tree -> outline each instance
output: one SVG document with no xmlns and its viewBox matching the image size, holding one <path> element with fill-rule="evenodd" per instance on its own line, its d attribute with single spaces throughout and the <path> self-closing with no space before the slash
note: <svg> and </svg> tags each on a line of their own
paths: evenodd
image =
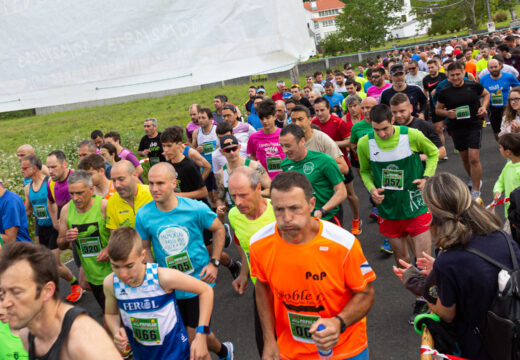
<svg viewBox="0 0 520 360">
<path fill-rule="evenodd" d="M 346 48 L 350 51 L 356 51 L 362 49 L 366 50 L 385 43 L 391 29 L 400 22 L 400 18 L 396 14 L 403 6 L 403 0 L 340 0 L 346 4 L 342 12 L 336 18 L 336 24 L 339 29 L 339 37 L 343 41 Z"/>
<path fill-rule="evenodd" d="M 319 42 L 319 45 L 323 47 L 323 54 L 329 56 L 334 56 L 341 51 L 345 50 L 345 40 L 341 37 L 339 33 L 331 33 Z"/>
</svg>

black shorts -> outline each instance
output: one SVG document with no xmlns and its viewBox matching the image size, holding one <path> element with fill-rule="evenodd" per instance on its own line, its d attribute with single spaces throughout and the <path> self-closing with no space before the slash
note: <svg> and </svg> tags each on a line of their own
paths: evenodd
<svg viewBox="0 0 520 360">
<path fill-rule="evenodd" d="M 58 231 L 52 226 L 38 226 L 39 232 L 39 242 L 40 244 L 45 246 L 51 250 L 58 248 L 57 243 Z"/>
<path fill-rule="evenodd" d="M 216 180 L 213 172 L 211 171 L 209 175 L 205 181 L 206 189 L 207 187 L 208 192 L 211 192 L 217 189 L 216 184 Z"/>
<path fill-rule="evenodd" d="M 489 118 L 493 131 L 495 134 L 500 133 L 501 129 L 501 125 L 504 111 L 504 107 L 496 107 L 490 106 L 489 109 Z"/>
<path fill-rule="evenodd" d="M 455 149 L 459 151 L 465 151 L 469 149 L 481 149 L 482 129 L 482 120 L 473 121 L 467 124 L 467 126 L 453 126 L 453 121 L 458 121 L 456 120 L 450 121 L 449 132 L 453 140 Z"/>
<path fill-rule="evenodd" d="M 105 312 L 105 297 L 103 289 L 103 285 L 95 285 L 91 283 L 89 283 L 89 285 L 96 300 L 100 307 L 101 307 L 104 315 Z"/>
<path fill-rule="evenodd" d="M 177 302 L 182 319 L 185 327 L 189 327 L 195 329 L 199 324 L 199 296 L 194 297 L 185 299 L 178 299 Z"/>
<path fill-rule="evenodd" d="M 350 159 L 351 165 L 351 167 L 358 169 L 360 169 L 360 164 L 358 159 L 355 159 L 352 155 L 351 157 L 351 161 Z"/>
<path fill-rule="evenodd" d="M 347 175 L 344 175 L 345 178 L 344 183 L 347 184 L 348 184 L 354 180 L 354 176 L 353 171 L 351 167 L 349 167 L 349 171 Z"/>
</svg>

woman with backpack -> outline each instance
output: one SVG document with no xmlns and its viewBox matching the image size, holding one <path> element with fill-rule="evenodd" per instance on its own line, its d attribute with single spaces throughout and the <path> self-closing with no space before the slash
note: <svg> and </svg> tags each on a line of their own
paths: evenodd
<svg viewBox="0 0 520 360">
<path fill-rule="evenodd" d="M 501 232 L 502 224 L 498 217 L 486 210 L 473 199 L 466 184 L 456 176 L 446 173 L 440 173 L 426 181 L 423 192 L 423 198 L 432 216 L 431 230 L 435 245 L 440 251 L 436 259 L 418 259 L 417 263 L 427 277 L 423 283 L 423 294 L 429 302 L 429 308 L 447 323 L 454 323 L 458 343 L 461 351 L 460 356 L 467 359 L 478 360 L 496 359 L 489 346 L 485 346 L 488 310 L 492 309 L 498 290 L 498 275 L 501 269 L 471 251 L 477 250 L 497 262 L 510 269 L 514 268 L 511 256 L 509 242 L 517 260 L 520 261 L 520 249 L 505 233 Z M 409 264 L 401 263 L 404 267 L 410 267 L 407 271 L 393 269 L 405 284 L 410 281 L 409 272 L 414 270 Z M 508 344 L 497 343 L 496 346 L 503 348 Z M 500 341 L 508 341 L 504 337 Z"/>
</svg>

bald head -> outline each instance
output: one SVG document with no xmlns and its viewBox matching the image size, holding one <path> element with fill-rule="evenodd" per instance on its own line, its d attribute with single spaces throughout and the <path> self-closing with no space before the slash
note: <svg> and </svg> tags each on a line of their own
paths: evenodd
<svg viewBox="0 0 520 360">
<path fill-rule="evenodd" d="M 496 78 L 500 77 L 500 73 L 502 68 L 502 64 L 496 59 L 492 59 L 488 61 L 487 69 L 488 69 L 491 76 L 495 78 Z"/>
<path fill-rule="evenodd" d="M 160 162 L 151 167 L 151 168 L 148 174 L 149 178 L 151 176 L 153 177 L 159 175 L 166 175 L 170 181 L 172 181 L 176 179 L 176 172 L 174 167 L 170 163 L 164 162 Z"/>
<path fill-rule="evenodd" d="M 266 204 L 262 197 L 260 179 L 257 171 L 249 167 L 243 166 L 233 170 L 230 176 L 228 186 L 228 190 L 231 198 L 234 202 L 238 210 L 243 214 L 247 216 L 251 219 L 255 219 L 262 214 Z"/>
<path fill-rule="evenodd" d="M 116 172 L 121 171 L 123 171 L 130 175 L 135 174 L 133 173 L 137 170 L 134 166 L 130 161 L 126 160 L 120 160 L 113 165 L 112 168 L 111 172 L 116 171 Z"/>
<path fill-rule="evenodd" d="M 254 189 L 260 184 L 260 179 L 257 171 L 248 166 L 241 166 L 233 170 L 229 178 L 229 188 L 234 184 L 242 181 L 246 181 L 251 188 Z"/>
<path fill-rule="evenodd" d="M 373 106 L 377 105 L 377 101 L 373 98 L 371 97 L 367 97 L 361 101 L 361 111 L 366 122 L 370 122 L 370 110 L 371 110 Z"/>
<path fill-rule="evenodd" d="M 20 162 L 25 156 L 34 155 L 34 148 L 29 144 L 23 144 L 25 145 L 21 145 L 17 150 L 17 156 Z"/>
</svg>

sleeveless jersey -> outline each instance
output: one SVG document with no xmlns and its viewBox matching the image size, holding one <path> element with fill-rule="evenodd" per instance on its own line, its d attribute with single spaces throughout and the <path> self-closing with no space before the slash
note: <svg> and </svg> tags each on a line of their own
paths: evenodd
<svg viewBox="0 0 520 360">
<path fill-rule="evenodd" d="M 101 211 L 101 202 L 102 198 L 98 195 L 94 195 L 94 202 L 91 208 L 85 213 L 78 213 L 75 205 L 73 201 L 70 202 L 67 217 L 67 225 L 69 229 L 78 228 L 78 238 L 74 241 L 80 260 L 85 272 L 85 277 L 88 282 L 97 285 L 102 285 L 105 277 L 112 272 L 111 266 L 108 261 L 103 261 L 97 262 L 97 257 L 100 251 L 107 246 L 110 235 L 110 231 L 105 227 L 105 218 L 103 218 Z"/>
<path fill-rule="evenodd" d="M 424 203 L 421 192 L 413 182 L 414 180 L 422 178 L 424 169 L 419 154 L 413 153 L 409 143 L 408 130 L 407 126 L 401 126 L 398 145 L 394 149 L 385 151 L 378 146 L 373 132 L 368 134 L 368 139 L 370 159 L 370 164 L 376 188 L 383 188 L 385 197 L 382 203 L 378 206 L 379 214 L 383 219 L 393 220 L 412 219 L 427 212 L 427 208 Z"/>
<path fill-rule="evenodd" d="M 226 163 L 223 167 L 223 183 L 226 193 L 226 199 L 228 203 L 231 207 L 234 207 L 235 205 L 229 194 L 228 187 L 228 185 L 230 174 L 227 169 L 227 165 Z M 244 166 L 249 167 L 251 160 L 252 159 L 246 158 Z"/>
<path fill-rule="evenodd" d="M 35 352 L 34 336 L 30 332 L 28 336 L 29 348 L 29 360 L 60 360 L 61 356 L 62 347 L 64 342 L 67 338 L 73 323 L 77 317 L 82 314 L 87 314 L 86 310 L 78 307 L 73 307 L 67 311 L 63 319 L 61 331 L 56 340 L 48 352 L 44 355 L 40 357 L 36 357 Z"/>
<path fill-rule="evenodd" d="M 203 148 L 202 154 L 209 163 L 212 164 L 212 154 L 217 148 L 218 138 L 216 134 L 216 126 L 212 125 L 211 131 L 207 134 L 204 134 L 202 128 L 199 128 L 197 135 L 197 144 Z"/>
<path fill-rule="evenodd" d="M 145 359 L 150 360 L 187 359 L 190 354 L 188 337 L 178 309 L 175 292 L 168 293 L 163 290 L 158 280 L 158 265 L 154 263 L 147 263 L 145 277 L 142 284 L 136 288 L 123 283 L 114 273 L 114 294 L 117 300 L 125 330 L 132 349 L 134 358 L 138 360 Z"/>
<path fill-rule="evenodd" d="M 48 227 L 52 226 L 52 221 L 50 217 L 47 205 L 47 197 L 48 195 L 47 190 L 48 176 L 46 176 L 43 181 L 41 185 L 39 190 L 35 192 L 33 189 L 34 184 L 33 182 L 29 183 L 29 200 L 32 206 L 34 214 L 38 221 L 38 225 L 44 227 Z"/>
</svg>

